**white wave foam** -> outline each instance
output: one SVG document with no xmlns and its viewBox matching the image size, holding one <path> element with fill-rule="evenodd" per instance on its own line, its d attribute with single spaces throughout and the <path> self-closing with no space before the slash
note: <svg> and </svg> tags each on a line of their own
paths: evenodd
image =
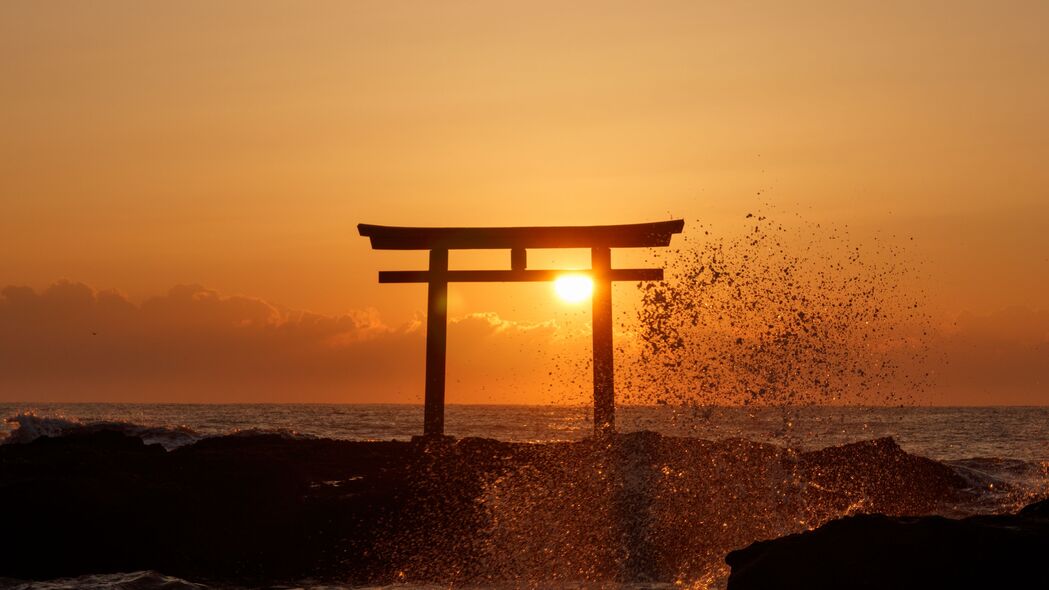
<svg viewBox="0 0 1049 590">
<path fill-rule="evenodd" d="M 153 571 L 139 571 L 126 573 L 86 575 L 73 578 L 65 578 L 46 581 L 28 581 L 0 579 L 0 589 L 5 590 L 162 590 L 208 590 L 207 586 L 160 574 Z"/>
<path fill-rule="evenodd" d="M 95 574 L 41 581 L 34 581 L 0 578 L 0 590 L 223 590 L 248 590 L 247 586 L 206 585 L 171 576 L 167 576 L 154 571 L 137 571 L 127 573 Z M 271 588 L 287 588 L 291 590 L 441 590 L 446 587 L 433 584 L 400 583 L 385 585 L 351 586 L 323 584 L 308 579 L 292 586 L 275 586 Z M 637 584 L 624 583 L 614 587 L 620 590 L 672 590 L 678 586 L 670 584 L 654 583 Z M 558 590 L 577 590 L 579 584 L 552 581 L 538 586 Z M 515 584 L 472 587 L 478 589 L 507 590 L 520 587 Z"/>
<path fill-rule="evenodd" d="M 964 508 L 969 513 L 976 514 L 1008 512 L 1014 511 L 1033 501 L 1044 498 L 1049 491 L 1049 473 L 1044 463 L 1013 459 L 976 457 L 967 459 L 951 460 L 943 462 L 957 474 L 967 481 L 970 492 L 974 494 L 974 500 Z"/>
<path fill-rule="evenodd" d="M 75 434 L 84 434 L 105 431 L 114 431 L 139 438 L 147 444 L 160 444 L 168 451 L 191 444 L 203 439 L 224 436 L 248 437 L 262 435 L 275 435 L 285 439 L 315 439 L 319 437 L 284 428 L 235 428 L 227 432 L 207 435 L 199 433 L 185 425 L 173 426 L 149 426 L 123 421 L 109 420 L 85 422 L 75 418 L 60 416 L 39 415 L 33 412 L 22 412 L 4 419 L 6 423 L 13 426 L 2 440 L 3 444 L 24 444 L 42 437 L 60 437 Z"/>
<path fill-rule="evenodd" d="M 137 437 L 147 444 L 159 444 L 168 450 L 193 443 L 205 437 L 185 426 L 168 427 L 158 426 L 147 426 L 121 421 L 106 421 L 82 422 L 76 419 L 59 416 L 43 416 L 30 412 L 24 412 L 5 418 L 6 423 L 17 426 L 10 431 L 3 442 L 7 444 L 20 444 L 27 443 L 42 437 L 59 437 L 74 434 L 84 434 L 103 431 L 114 431 Z"/>
</svg>

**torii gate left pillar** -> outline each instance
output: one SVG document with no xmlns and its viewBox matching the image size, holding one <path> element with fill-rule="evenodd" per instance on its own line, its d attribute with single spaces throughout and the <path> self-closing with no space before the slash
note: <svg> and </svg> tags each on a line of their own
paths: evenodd
<svg viewBox="0 0 1049 590">
<path fill-rule="evenodd" d="M 428 287 L 424 436 L 441 436 L 444 431 L 444 417 L 447 317 L 447 291 L 449 282 L 492 282 L 551 281 L 567 273 L 588 275 L 593 282 L 592 306 L 594 411 L 595 434 L 602 435 L 615 431 L 613 329 L 611 300 L 612 282 L 619 280 L 645 281 L 663 279 L 663 269 L 612 269 L 611 264 L 611 247 L 656 247 L 669 245 L 671 235 L 682 232 L 683 220 L 665 222 L 609 226 L 482 228 L 410 228 L 359 224 L 360 235 L 370 238 L 374 249 L 429 250 L 429 268 L 425 271 L 383 271 L 379 273 L 379 283 L 426 283 Z M 589 248 L 591 252 L 591 268 L 587 271 L 527 270 L 527 248 Z M 511 249 L 511 270 L 449 270 L 448 264 L 449 249 Z"/>
</svg>

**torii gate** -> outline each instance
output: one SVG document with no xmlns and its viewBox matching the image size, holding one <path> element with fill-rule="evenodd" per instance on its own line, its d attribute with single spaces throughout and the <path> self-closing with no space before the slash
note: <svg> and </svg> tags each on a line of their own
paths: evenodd
<svg viewBox="0 0 1049 590">
<path fill-rule="evenodd" d="M 612 309 L 611 304 L 611 285 L 613 281 L 663 280 L 663 269 L 611 269 L 611 247 L 667 247 L 673 234 L 682 233 L 684 220 L 672 220 L 663 222 L 600 226 L 443 228 L 395 227 L 358 224 L 360 236 L 369 238 L 373 249 L 398 250 L 429 250 L 429 269 L 424 271 L 379 271 L 379 283 L 428 283 L 424 436 L 441 436 L 444 430 L 447 311 L 447 287 L 449 282 L 518 282 L 551 281 L 569 272 L 588 275 L 593 282 L 592 309 L 594 416 L 595 435 L 614 432 L 615 424 Z M 527 248 L 590 248 L 592 261 L 590 271 L 527 270 Z M 511 270 L 448 270 L 448 252 L 452 249 L 509 249 L 511 253 Z"/>
</svg>

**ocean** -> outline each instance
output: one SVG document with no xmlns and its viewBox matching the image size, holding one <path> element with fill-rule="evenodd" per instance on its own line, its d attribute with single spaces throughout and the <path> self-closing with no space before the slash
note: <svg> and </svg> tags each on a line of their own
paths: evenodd
<svg viewBox="0 0 1049 590">
<path fill-rule="evenodd" d="M 907 452 L 942 461 L 977 459 L 1017 460 L 1038 463 L 1049 462 L 1049 407 L 854 407 L 808 406 L 793 407 L 629 406 L 617 408 L 617 426 L 623 432 L 649 430 L 670 436 L 684 436 L 717 440 L 734 437 L 808 450 L 890 436 Z M 84 427 L 124 429 L 171 449 L 207 437 L 246 432 L 277 432 L 292 436 L 358 440 L 406 440 L 422 432 L 423 406 L 386 404 L 174 404 L 72 403 L 0 403 L 0 439 L 27 441 L 39 435 L 57 435 Z M 577 441 L 592 434 L 592 414 L 589 406 L 449 405 L 446 410 L 446 434 L 458 437 L 478 437 L 517 442 Z"/>
<path fill-rule="evenodd" d="M 629 406 L 616 409 L 620 432 L 653 431 L 663 435 L 722 441 L 742 440 L 788 448 L 800 453 L 891 436 L 906 453 L 939 461 L 970 482 L 975 500 L 952 508 L 951 516 L 1012 512 L 1031 501 L 1049 495 L 1049 407 L 719 407 Z M 405 405 L 252 404 L 248 405 L 205 404 L 3 403 L 0 410 L 6 418 L 0 426 L 0 438 L 7 444 L 27 443 L 42 436 L 53 437 L 100 430 L 117 430 L 171 450 L 215 436 L 275 433 L 287 438 L 321 438 L 374 441 L 408 440 L 422 431 L 422 406 Z M 543 443 L 582 440 L 592 433 L 592 416 L 588 407 L 554 406 L 493 406 L 448 405 L 445 432 L 458 438 L 477 437 L 506 441 Z M 0 579 L 0 588 L 138 588 L 224 588 L 229 587 L 170 578 L 161 572 L 101 573 L 45 583 Z M 724 582 L 721 578 L 691 587 L 718 588 Z M 616 588 L 663 588 L 660 584 L 624 585 Z M 337 587 L 304 580 L 299 587 Z M 410 584 L 393 586 L 399 588 L 424 588 Z M 588 587 L 568 584 L 555 587 Z"/>
</svg>

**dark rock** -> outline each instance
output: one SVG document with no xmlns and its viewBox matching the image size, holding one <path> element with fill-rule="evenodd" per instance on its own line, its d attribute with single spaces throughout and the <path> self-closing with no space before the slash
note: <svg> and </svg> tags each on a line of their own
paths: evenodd
<svg viewBox="0 0 1049 590">
<path fill-rule="evenodd" d="M 1033 503 L 1023 508 L 1019 513 L 1021 517 L 1029 519 L 1038 520 L 1049 521 L 1049 499 Z"/>
<path fill-rule="evenodd" d="M 903 515 L 926 514 L 959 497 L 959 491 L 969 487 L 969 483 L 948 466 L 933 460 L 909 454 L 902 450 L 892 438 L 882 438 L 821 449 L 801 454 L 799 458 L 799 475 L 810 485 L 820 490 L 828 501 L 832 501 L 841 513 L 845 510 Z"/>
<path fill-rule="evenodd" d="M 895 517 L 874 514 L 855 516 L 833 521 L 813 531 L 755 543 L 744 549 L 729 553 L 725 560 L 732 568 L 728 590 L 789 589 L 819 590 L 828 589 L 928 589 L 1049 588 L 1049 570 L 1043 560 L 1049 552 L 1049 502 L 1043 501 L 1029 506 L 1015 515 L 978 516 L 955 520 L 937 516 Z"/>
<path fill-rule="evenodd" d="M 574 443 L 528 444 L 479 439 L 418 439 L 411 442 L 362 442 L 247 435 L 212 438 L 169 452 L 119 432 L 101 431 L 0 446 L 0 506 L 5 506 L 5 535 L 0 536 L 0 577 L 43 579 L 99 573 L 151 570 L 188 579 L 260 586 L 309 578 L 355 584 L 388 584 L 402 581 L 435 582 L 441 585 L 486 584 L 505 580 L 584 581 L 667 581 L 695 579 L 721 567 L 725 551 L 760 538 L 772 538 L 828 521 L 849 509 L 877 509 L 901 515 L 945 506 L 965 496 L 965 484 L 946 466 L 905 453 L 888 438 L 805 454 L 745 440 L 710 441 L 636 433 Z"/>
</svg>

